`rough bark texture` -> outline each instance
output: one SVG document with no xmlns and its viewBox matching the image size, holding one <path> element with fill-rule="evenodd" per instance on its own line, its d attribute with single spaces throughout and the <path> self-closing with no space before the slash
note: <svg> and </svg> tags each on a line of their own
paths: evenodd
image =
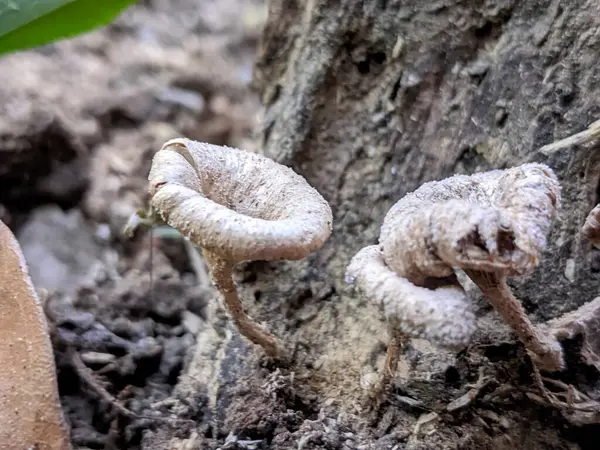
<svg viewBox="0 0 600 450">
<path fill-rule="evenodd" d="M 587 440 L 596 426 L 573 430 L 554 409 L 538 407 L 519 395 L 499 404 L 485 396 L 481 404 L 456 416 L 445 413 L 445 405 L 466 393 L 480 371 L 486 387 L 529 386 L 531 369 L 515 337 L 468 282 L 467 287 L 477 306 L 479 329 L 472 348 L 457 357 L 417 341 L 400 357 L 398 386 L 368 414 L 361 399 L 369 392 L 369 372 L 380 371 L 387 337 L 382 315 L 346 285 L 343 274 L 351 258 L 362 247 L 376 243 L 385 212 L 401 197 L 425 182 L 461 173 L 503 168 L 533 161 L 546 163 L 555 170 L 563 186 L 563 205 L 549 238 L 549 246 L 539 267 L 530 277 L 509 282 L 535 323 L 550 320 L 593 300 L 600 288 L 599 253 L 579 235 L 586 217 L 597 201 L 600 167 L 598 147 L 570 149 L 546 157 L 537 151 L 543 145 L 581 130 L 600 116 L 600 5 L 596 0 L 552 1 L 312 1 L 308 2 L 272 0 L 252 82 L 263 100 L 265 110 L 262 134 L 264 154 L 299 171 L 330 203 L 334 213 L 334 233 L 322 250 L 299 263 L 249 264 L 238 280 L 243 295 L 257 300 L 249 306 L 251 316 L 264 321 L 279 338 L 298 341 L 293 404 L 264 393 L 271 378 L 250 359 L 240 366 L 240 344 L 220 344 L 222 378 L 211 390 L 220 432 L 269 437 L 271 448 L 353 448 L 359 442 L 340 438 L 334 446 L 328 439 L 348 426 L 368 448 L 547 448 L 592 448 Z M 285 433 L 268 419 L 285 414 L 327 422 L 326 430 L 310 428 L 307 421 Z M 266 408 L 248 407 L 248 389 L 231 389 L 233 372 L 238 383 L 261 384 Z M 205 373 L 210 362 L 205 346 L 191 365 L 190 373 Z"/>
<path fill-rule="evenodd" d="M 336 234 L 329 246 L 344 249 L 335 256 L 347 262 L 347 255 L 375 238 L 381 225 L 383 213 L 399 198 L 426 181 L 451 175 L 511 166 L 528 161 L 545 162 L 558 172 L 564 191 L 564 204 L 543 265 L 536 274 L 520 285 L 519 296 L 545 320 L 577 307 L 597 294 L 600 278 L 590 265 L 590 250 L 577 236 L 587 214 L 595 205 L 600 160 L 596 151 L 565 151 L 546 158 L 536 152 L 542 145 L 581 130 L 600 114 L 597 92 L 600 69 L 597 65 L 599 37 L 598 2 L 572 2 L 567 6 L 554 2 L 432 2 L 426 5 L 391 2 L 310 2 L 295 15 L 287 2 L 273 2 L 255 77 L 257 87 L 265 93 L 279 84 L 278 95 L 268 99 L 265 130 L 265 153 L 277 160 L 286 160 L 320 190 L 336 210 Z M 568 259 L 575 260 L 574 275 L 564 276 Z M 281 42 L 290 42 L 289 51 L 281 51 Z"/>
</svg>

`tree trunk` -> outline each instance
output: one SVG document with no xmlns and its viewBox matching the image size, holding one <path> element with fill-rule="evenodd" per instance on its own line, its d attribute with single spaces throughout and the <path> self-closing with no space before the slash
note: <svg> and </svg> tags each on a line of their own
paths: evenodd
<svg viewBox="0 0 600 450">
<path fill-rule="evenodd" d="M 179 386 L 180 394 L 207 383 L 207 375 L 218 382 L 208 389 L 218 433 L 269 438 L 272 448 L 320 448 L 356 448 L 369 443 L 374 448 L 494 448 L 585 448 L 597 425 L 575 426 L 557 408 L 535 404 L 536 378 L 517 338 L 471 285 L 466 286 L 476 303 L 479 329 L 472 346 L 457 356 L 416 340 L 401 355 L 396 380 L 390 392 L 373 394 L 368 384 L 372 373 L 382 371 L 388 335 L 382 313 L 348 286 L 343 275 L 351 258 L 361 247 L 376 244 L 384 215 L 395 202 L 424 183 L 456 174 L 504 168 L 535 161 L 553 167 L 563 186 L 563 202 L 540 265 L 530 277 L 509 282 L 535 324 L 555 318 L 594 299 L 600 288 L 600 253 L 579 236 L 588 212 L 596 205 L 600 174 L 600 153 L 590 145 L 566 149 L 545 157 L 539 147 L 583 130 L 600 115 L 600 6 L 595 0 L 461 1 L 300 1 L 272 0 L 252 81 L 265 106 L 262 142 L 264 154 L 297 170 L 329 201 L 334 213 L 334 232 L 324 248 L 299 263 L 250 263 L 239 272 L 238 285 L 250 315 L 263 322 L 272 332 L 296 348 L 296 357 L 290 368 L 259 364 L 261 350 L 249 346 L 229 327 L 230 343 L 217 336 L 201 340 L 188 377 Z M 574 373 L 572 367 L 559 377 L 567 383 L 591 384 L 591 375 Z M 479 398 L 449 412 L 447 405 L 467 394 Z M 474 383 L 483 388 L 468 394 Z"/>
</svg>

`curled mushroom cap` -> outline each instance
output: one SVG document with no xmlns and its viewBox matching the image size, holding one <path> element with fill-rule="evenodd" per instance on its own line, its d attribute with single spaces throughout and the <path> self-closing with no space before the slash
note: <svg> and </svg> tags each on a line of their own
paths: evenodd
<svg viewBox="0 0 600 450">
<path fill-rule="evenodd" d="M 308 184 L 305 179 L 288 168 L 260 155 L 232 148 L 207 144 L 181 138 L 168 141 L 154 157 L 149 177 L 152 206 L 159 211 L 166 222 L 201 247 L 234 261 L 257 260 L 301 259 L 324 244 L 332 231 L 332 213 L 328 204 L 317 191 Z"/>
<path fill-rule="evenodd" d="M 551 169 L 543 164 L 531 163 L 508 169 L 484 172 L 471 175 L 456 175 L 443 180 L 426 183 L 413 193 L 408 194 L 394 205 L 385 217 L 381 232 L 380 242 L 386 263 L 395 271 L 418 282 L 426 276 L 441 277 L 452 274 L 452 266 L 487 271 L 501 271 L 510 276 L 528 274 L 538 265 L 541 251 L 545 248 L 553 216 L 560 202 L 560 184 Z"/>
<path fill-rule="evenodd" d="M 449 283 L 434 289 L 414 285 L 409 280 L 394 273 L 386 264 L 377 245 L 365 247 L 354 256 L 346 272 L 348 281 L 353 282 L 358 290 L 375 304 L 382 307 L 384 314 L 394 328 L 411 337 L 427 339 L 440 346 L 448 348 L 459 348 L 467 345 L 476 328 L 475 316 L 470 309 L 470 304 L 465 293 L 458 283 Z"/>
</svg>

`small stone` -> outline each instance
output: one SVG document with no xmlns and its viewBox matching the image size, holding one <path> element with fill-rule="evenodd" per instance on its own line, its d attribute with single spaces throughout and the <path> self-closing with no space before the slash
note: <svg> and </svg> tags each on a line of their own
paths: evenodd
<svg viewBox="0 0 600 450">
<path fill-rule="evenodd" d="M 489 69 L 490 64 L 486 61 L 481 60 L 476 62 L 466 67 L 464 71 L 470 76 L 475 77 L 482 77 L 486 74 Z"/>
<path fill-rule="evenodd" d="M 135 348 L 132 354 L 135 360 L 151 359 L 161 354 L 163 350 L 162 346 L 158 342 L 155 338 L 151 337 L 147 337 L 142 339 L 135 344 Z"/>
<path fill-rule="evenodd" d="M 202 319 L 197 315 L 189 311 L 184 311 L 182 315 L 183 317 L 182 323 L 185 329 L 190 333 L 195 335 L 200 331 L 204 323 Z"/>
<path fill-rule="evenodd" d="M 408 72 L 404 74 L 403 73 L 401 80 L 401 86 L 406 88 L 410 88 L 414 87 L 418 85 L 422 82 L 422 76 L 416 73 L 412 72 Z"/>
<path fill-rule="evenodd" d="M 114 361 L 117 357 L 114 355 L 109 353 L 95 352 L 91 351 L 89 352 L 85 352 L 80 355 L 83 362 L 87 365 L 102 365 L 102 366 Z"/>
</svg>

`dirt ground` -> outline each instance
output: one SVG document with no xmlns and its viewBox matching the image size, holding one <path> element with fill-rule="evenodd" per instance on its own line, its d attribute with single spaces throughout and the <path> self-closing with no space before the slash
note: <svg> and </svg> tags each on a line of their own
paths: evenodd
<svg viewBox="0 0 600 450">
<path fill-rule="evenodd" d="M 472 348 L 458 356 L 431 348 L 426 342 L 414 341 L 405 349 L 398 379 L 386 394 L 373 398 L 369 382 L 385 354 L 385 325 L 377 311 L 364 307 L 362 317 L 351 316 L 342 306 L 331 305 L 338 294 L 305 263 L 295 266 L 298 295 L 270 305 L 263 299 L 291 289 L 272 281 L 292 266 L 247 264 L 240 268 L 237 281 L 251 311 L 296 349 L 294 362 L 286 367 L 274 364 L 240 338 L 226 319 L 203 267 L 180 239 L 141 232 L 128 241 L 121 231 L 130 215 L 145 204 L 148 172 L 152 155 L 168 139 L 180 136 L 257 151 L 261 105 L 249 88 L 255 55 L 267 11 L 262 1 L 148 0 L 139 3 L 106 29 L 33 51 L 8 56 L 0 60 L 0 218 L 14 230 L 22 246 L 36 287 L 47 292 L 46 311 L 51 320 L 62 404 L 69 422 L 74 446 L 81 449 L 423 449 L 593 449 L 598 420 L 576 427 L 556 408 L 536 403 L 530 363 L 521 346 L 469 287 L 477 305 L 481 329 Z M 574 360 L 563 381 L 575 383 L 592 398 L 599 397 L 594 386 L 600 375 L 597 367 Z"/>
</svg>

